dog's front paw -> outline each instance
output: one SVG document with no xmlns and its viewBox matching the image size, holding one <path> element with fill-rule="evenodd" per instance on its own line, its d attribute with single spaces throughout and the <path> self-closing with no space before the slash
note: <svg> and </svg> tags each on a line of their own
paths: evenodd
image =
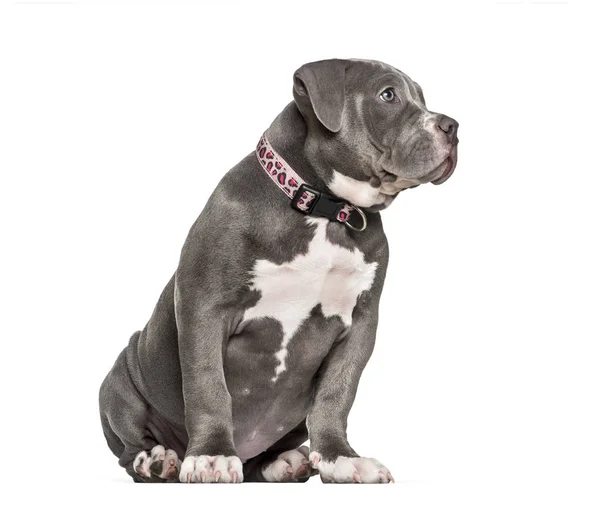
<svg viewBox="0 0 600 508">
<path fill-rule="evenodd" d="M 319 452 L 313 451 L 309 456 L 312 467 L 318 470 L 322 481 L 326 483 L 384 483 L 395 482 L 389 470 L 378 461 L 374 459 L 361 457 L 346 457 L 340 456 L 333 461 L 325 461 Z"/>
<path fill-rule="evenodd" d="M 181 483 L 241 483 L 243 479 L 242 461 L 236 456 L 232 456 L 226 457 L 222 455 L 213 456 L 203 455 L 197 456 L 189 456 L 185 458 L 181 466 L 181 470 L 179 478 Z"/>
</svg>

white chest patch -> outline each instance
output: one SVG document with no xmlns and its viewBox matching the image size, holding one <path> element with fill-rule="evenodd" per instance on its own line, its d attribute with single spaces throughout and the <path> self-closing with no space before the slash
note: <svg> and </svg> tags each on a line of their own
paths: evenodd
<svg viewBox="0 0 600 508">
<path fill-rule="evenodd" d="M 278 362 L 272 382 L 277 381 L 279 375 L 286 370 L 287 346 L 292 337 L 313 308 L 320 303 L 324 317 L 339 316 L 347 327 L 352 323 L 352 313 L 358 297 L 364 291 L 369 290 L 373 282 L 377 266 L 376 262 L 366 263 L 362 252 L 357 249 L 352 250 L 330 243 L 326 237 L 326 228 L 329 221 L 323 218 L 307 218 L 308 223 L 316 225 L 316 230 L 307 252 L 284 264 L 276 264 L 268 260 L 257 260 L 252 271 L 253 277 L 250 287 L 261 292 L 261 298 L 254 307 L 247 309 L 242 322 L 263 317 L 270 317 L 279 321 L 283 330 L 281 349 L 274 354 Z"/>
</svg>

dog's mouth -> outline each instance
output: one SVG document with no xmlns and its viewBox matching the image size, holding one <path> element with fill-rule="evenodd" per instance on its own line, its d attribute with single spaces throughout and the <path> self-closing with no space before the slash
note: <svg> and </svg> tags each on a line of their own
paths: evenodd
<svg viewBox="0 0 600 508">
<path fill-rule="evenodd" d="M 456 167 L 457 163 L 457 145 L 454 145 L 451 150 L 447 158 L 434 170 L 434 174 L 439 174 L 440 170 L 442 175 L 430 181 L 432 184 L 437 185 L 441 184 L 448 180 L 454 171 Z"/>
<path fill-rule="evenodd" d="M 389 171 L 384 171 L 384 177 L 388 176 L 396 178 L 393 182 L 391 178 L 383 180 L 379 189 L 380 195 L 391 196 L 396 196 L 400 191 L 418 186 L 429 182 L 435 185 L 440 185 L 450 178 L 456 168 L 457 162 L 457 147 L 458 141 L 450 149 L 446 158 L 431 171 L 422 177 L 414 178 L 405 178 Z"/>
</svg>

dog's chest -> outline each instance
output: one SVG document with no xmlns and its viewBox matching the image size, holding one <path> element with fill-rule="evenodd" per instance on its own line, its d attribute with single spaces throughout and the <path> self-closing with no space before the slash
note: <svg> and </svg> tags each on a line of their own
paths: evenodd
<svg viewBox="0 0 600 508">
<path fill-rule="evenodd" d="M 369 290 L 373 282 L 377 267 L 377 262 L 369 263 L 365 262 L 363 253 L 356 248 L 351 250 L 332 243 L 327 238 L 326 233 L 327 219 L 309 219 L 316 224 L 316 230 L 306 252 L 298 255 L 289 262 L 277 264 L 265 259 L 257 260 L 253 268 L 251 288 L 260 292 L 260 298 L 254 307 L 247 309 L 242 322 L 263 317 L 270 317 L 280 322 L 283 332 L 281 347 L 275 354 L 278 362 L 272 381 L 276 381 L 279 375 L 286 370 L 287 345 L 304 320 L 308 318 L 312 309 L 320 304 L 322 313 L 325 317 L 338 316 L 347 327 L 352 324 L 352 313 L 359 295 L 364 291 Z"/>
</svg>

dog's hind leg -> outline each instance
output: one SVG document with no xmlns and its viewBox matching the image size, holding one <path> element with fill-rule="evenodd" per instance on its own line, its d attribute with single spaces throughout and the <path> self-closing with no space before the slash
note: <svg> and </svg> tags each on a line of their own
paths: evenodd
<svg viewBox="0 0 600 508">
<path fill-rule="evenodd" d="M 304 482 L 317 472 L 311 468 L 309 458 L 309 450 L 307 446 L 300 446 L 307 438 L 307 429 L 304 421 L 296 427 L 266 451 L 244 463 L 244 482 Z"/>
<path fill-rule="evenodd" d="M 134 480 L 139 476 L 141 481 L 156 482 L 173 482 L 178 481 L 179 471 L 181 467 L 181 462 L 173 449 L 165 450 L 164 446 L 160 445 L 155 445 L 150 452 L 142 451 L 137 454 L 133 462 L 133 470 L 136 476 Z"/>
<path fill-rule="evenodd" d="M 101 420 L 105 436 L 110 449 L 119 459 L 119 463 L 136 482 L 158 482 L 177 481 L 181 462 L 174 450 L 165 448 L 164 443 L 159 443 L 156 438 L 157 432 L 151 420 L 150 408 L 141 396 L 131 380 L 126 365 L 125 351 L 123 351 L 101 386 L 100 393 L 100 406 Z"/>
</svg>

